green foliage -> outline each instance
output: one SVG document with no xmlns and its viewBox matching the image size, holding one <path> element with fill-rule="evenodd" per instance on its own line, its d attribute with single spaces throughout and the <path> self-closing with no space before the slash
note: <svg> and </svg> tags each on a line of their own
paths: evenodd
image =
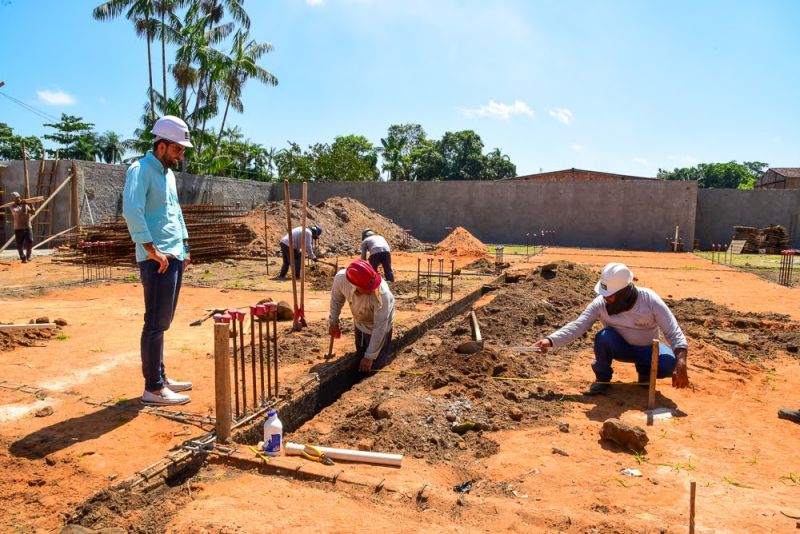
<svg viewBox="0 0 800 534">
<path fill-rule="evenodd" d="M 768 166 L 765 162 L 749 162 L 739 163 L 733 161 L 726 163 L 718 163 L 700 164 L 695 167 L 687 168 L 677 168 L 672 171 L 667 171 L 660 168 L 656 177 L 663 180 L 696 181 L 699 188 L 717 188 L 752 189 L 757 180 Z"/>
<path fill-rule="evenodd" d="M 26 154 L 29 159 L 42 159 L 44 152 L 41 140 L 34 136 L 25 137 L 14 134 L 12 128 L 5 123 L 0 122 L 0 160 L 22 160 L 22 144 L 25 143 Z"/>
<path fill-rule="evenodd" d="M 47 123 L 43 126 L 56 130 L 54 133 L 46 134 L 42 137 L 57 143 L 61 159 L 73 159 L 94 161 L 99 152 L 97 148 L 97 137 L 93 130 L 95 124 L 84 122 L 81 117 L 62 114 L 59 123 Z M 55 156 L 55 150 L 47 150 L 51 156 Z"/>
</svg>

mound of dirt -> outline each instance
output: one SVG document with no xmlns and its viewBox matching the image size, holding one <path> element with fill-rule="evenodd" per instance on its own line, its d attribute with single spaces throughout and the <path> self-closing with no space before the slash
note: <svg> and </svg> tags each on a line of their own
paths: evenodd
<svg viewBox="0 0 800 534">
<path fill-rule="evenodd" d="M 494 273 L 497 271 L 495 264 L 489 260 L 485 258 L 480 258 L 472 262 L 460 269 L 460 271 L 476 272 L 481 273 L 487 274 Z"/>
<path fill-rule="evenodd" d="M 444 253 L 454 256 L 481 255 L 487 254 L 487 246 L 480 241 L 464 228 L 459 226 L 453 230 L 450 234 L 437 245 L 437 252 Z"/>
<path fill-rule="evenodd" d="M 423 248 L 422 242 L 404 232 L 403 228 L 356 200 L 344 197 L 332 197 L 316 205 L 309 205 L 307 209 L 307 225 L 318 225 L 324 228 L 318 242 L 319 252 L 322 257 L 359 254 L 362 230 L 369 228 L 383 236 L 394 250 L 417 250 Z M 279 255 L 279 241 L 287 232 L 285 202 L 269 202 L 256 208 L 244 217 L 245 223 L 256 236 L 244 251 L 244 255 L 252 257 L 263 257 L 268 251 L 270 255 Z M 302 223 L 302 201 L 294 200 L 291 204 L 292 226 L 296 227 Z M 266 240 L 265 237 L 265 209 L 266 211 Z"/>
<path fill-rule="evenodd" d="M 0 352 L 10 351 L 19 346 L 29 347 L 36 346 L 42 346 L 42 342 L 51 338 L 56 334 L 57 328 L 48 329 L 34 328 L 28 329 L 8 331 L 0 331 Z"/>
</svg>

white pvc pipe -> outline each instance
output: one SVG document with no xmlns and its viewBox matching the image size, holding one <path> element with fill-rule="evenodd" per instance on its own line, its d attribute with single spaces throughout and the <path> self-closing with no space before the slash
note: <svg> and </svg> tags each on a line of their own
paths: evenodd
<svg viewBox="0 0 800 534">
<path fill-rule="evenodd" d="M 332 459 L 392 466 L 400 467 L 403 459 L 403 455 L 355 450 L 314 446 L 320 451 Z M 290 442 L 286 442 L 284 448 L 287 455 L 301 455 L 306 445 Z"/>
</svg>

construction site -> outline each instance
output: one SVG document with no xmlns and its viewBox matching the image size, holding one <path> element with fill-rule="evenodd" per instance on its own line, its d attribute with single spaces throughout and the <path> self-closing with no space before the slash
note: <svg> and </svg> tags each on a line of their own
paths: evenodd
<svg viewBox="0 0 800 534">
<path fill-rule="evenodd" d="M 795 532 L 800 526 L 800 425 L 777 418 L 779 408 L 800 408 L 800 271 L 793 263 L 800 191 L 704 191 L 687 182 L 553 183 L 500 183 L 268 184 L 178 173 L 178 192 L 193 254 L 163 351 L 170 375 L 192 380 L 191 403 L 172 407 L 143 406 L 139 343 L 145 307 L 133 245 L 120 209 L 125 167 L 81 162 L 11 162 L 0 171 L 0 203 L 17 189 L 36 206 L 34 257 L 23 265 L 12 248 L 0 258 L 0 468 L 5 532 L 371 532 L 567 532 L 572 533 Z M 668 377 L 641 387 L 634 365 L 619 363 L 608 395 L 583 395 L 592 381 L 593 339 L 601 324 L 567 346 L 539 354 L 532 344 L 578 317 L 592 299 L 604 264 L 623 262 L 634 272 L 636 285 L 654 290 L 672 310 L 688 341 L 688 388 L 676 389 Z M 391 244 L 395 279 L 389 286 L 396 300 L 389 365 L 367 373 L 358 371 L 350 310 L 342 312 L 342 338 L 329 337 L 328 320 L 334 274 L 357 258 L 364 228 L 373 229 Z M 305 261 L 300 278 L 279 278 L 281 237 L 297 225 L 318 225 L 325 230 L 313 244 L 318 262 Z M 284 454 L 267 458 L 260 447 L 268 410 L 276 410 L 283 424 Z M 749 253 L 769 261 L 768 276 L 736 263 L 733 256 Z M 352 451 L 352 460 L 318 461 L 314 446 Z M 7 219 L 2 236 L 7 247 L 14 239 Z M 622 195 L 626 206 L 609 201 Z"/>
</svg>

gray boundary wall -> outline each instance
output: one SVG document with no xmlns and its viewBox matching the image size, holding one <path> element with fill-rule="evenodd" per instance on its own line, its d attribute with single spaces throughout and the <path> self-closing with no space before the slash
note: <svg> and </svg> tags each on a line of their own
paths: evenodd
<svg viewBox="0 0 800 534">
<path fill-rule="evenodd" d="M 791 190 L 763 189 L 744 191 L 729 189 L 699 189 L 697 201 L 697 227 L 696 236 L 702 249 L 708 249 L 714 243 L 729 243 L 734 233 L 734 226 L 747 226 L 763 228 L 771 224 L 779 224 L 785 227 L 790 237 L 790 245 L 795 248 L 800 247 L 800 189 Z"/>
<path fill-rule="evenodd" d="M 637 181 L 592 182 L 545 182 L 515 181 L 481 182 L 458 182 L 309 183 L 309 201 L 316 204 L 335 195 L 354 198 L 405 228 L 410 228 L 414 236 L 426 241 L 439 241 L 449 232 L 444 227 L 462 226 L 485 243 L 526 243 L 526 235 L 545 229 L 555 231 L 554 243 L 563 246 L 665 250 L 666 238 L 674 236 L 675 226 L 679 226 L 682 238 L 691 241 L 695 232 L 695 213 L 697 190 L 695 182 Z M 291 198 L 300 198 L 300 184 L 292 184 Z M 283 189 L 275 186 L 273 200 L 283 200 Z"/>
</svg>

